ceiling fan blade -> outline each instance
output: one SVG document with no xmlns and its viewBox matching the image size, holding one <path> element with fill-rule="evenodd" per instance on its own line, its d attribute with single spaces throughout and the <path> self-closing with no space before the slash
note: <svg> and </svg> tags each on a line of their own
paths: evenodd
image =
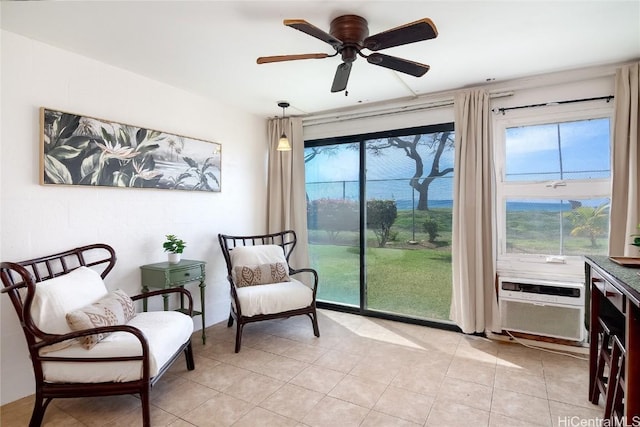
<svg viewBox="0 0 640 427">
<path fill-rule="evenodd" d="M 367 57 L 367 61 L 372 64 L 380 66 L 404 73 L 419 77 L 425 74 L 430 69 L 429 65 L 422 64 L 404 59 L 378 53 L 373 53 Z"/>
<path fill-rule="evenodd" d="M 329 55 L 325 53 L 313 53 L 309 54 L 283 55 L 270 56 L 264 57 L 258 57 L 256 62 L 259 64 L 287 61 L 293 60 L 312 59 L 321 59 L 329 57 Z"/>
<path fill-rule="evenodd" d="M 331 92 L 339 92 L 345 90 L 347 85 L 351 69 L 352 63 L 341 63 L 337 68 L 331 88 Z"/>
<path fill-rule="evenodd" d="M 416 42 L 436 38 L 438 33 L 435 26 L 429 18 L 425 18 L 420 20 L 403 25 L 374 35 L 367 37 L 363 42 L 363 46 L 369 50 L 376 51 L 392 47 Z"/>
<path fill-rule="evenodd" d="M 321 40 L 333 46 L 336 50 L 342 45 L 342 41 L 334 37 L 328 33 L 316 27 L 304 20 L 300 19 L 284 19 L 284 25 L 291 27 L 312 36 Z"/>
</svg>

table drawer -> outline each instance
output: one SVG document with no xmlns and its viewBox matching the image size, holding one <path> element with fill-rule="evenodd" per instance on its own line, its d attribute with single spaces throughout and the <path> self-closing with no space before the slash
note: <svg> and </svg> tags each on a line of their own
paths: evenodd
<svg viewBox="0 0 640 427">
<path fill-rule="evenodd" d="M 625 313 L 626 311 L 625 296 L 616 288 L 611 284 L 605 281 L 605 285 L 604 294 L 605 296 L 620 312 Z"/>
<path fill-rule="evenodd" d="M 620 290 L 619 290 L 609 282 L 593 271 L 591 277 L 592 286 L 598 289 L 603 296 L 618 310 L 623 313 L 626 312 L 626 308 L 625 297 Z"/>
<path fill-rule="evenodd" d="M 170 272 L 170 283 L 174 283 L 192 281 L 199 280 L 202 276 L 202 269 L 200 265 L 197 265 L 186 268 L 178 270 L 174 270 Z"/>
</svg>

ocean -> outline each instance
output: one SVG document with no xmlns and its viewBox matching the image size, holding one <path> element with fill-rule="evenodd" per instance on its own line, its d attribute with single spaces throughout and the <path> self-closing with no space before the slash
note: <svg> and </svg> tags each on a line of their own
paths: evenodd
<svg viewBox="0 0 640 427">
<path fill-rule="evenodd" d="M 407 179 L 401 180 L 387 180 L 367 181 L 366 191 L 368 200 L 376 199 L 381 200 L 395 200 L 398 210 L 410 210 L 418 204 L 419 194 L 411 188 Z M 359 198 L 359 181 L 336 181 L 328 182 L 306 183 L 307 200 L 328 199 L 352 200 L 356 202 Z M 567 200 L 522 200 L 513 200 L 507 201 L 507 211 L 550 211 L 555 212 L 572 210 L 572 204 Z M 429 208 L 444 208 L 453 209 L 453 185 L 451 178 L 444 177 L 436 180 L 429 186 Z M 577 201 L 582 205 L 595 207 L 609 201 L 604 199 L 584 199 Z"/>
</svg>

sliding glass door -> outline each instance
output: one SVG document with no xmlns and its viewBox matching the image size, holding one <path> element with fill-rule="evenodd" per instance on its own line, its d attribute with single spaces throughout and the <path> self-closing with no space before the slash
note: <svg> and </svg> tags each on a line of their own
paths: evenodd
<svg viewBox="0 0 640 427">
<path fill-rule="evenodd" d="M 318 294 L 319 301 L 354 307 L 361 311 L 386 313 L 394 316 L 445 321 L 449 319 L 451 295 L 451 234 L 453 155 L 453 124 L 448 124 L 328 140 L 308 142 L 305 150 L 311 263 L 319 272 L 321 279 Z"/>
<path fill-rule="evenodd" d="M 359 172 L 360 154 L 359 143 L 344 143 L 340 144 L 319 145 L 305 149 L 305 175 L 313 178 L 306 183 L 310 264 L 318 270 L 320 276 L 328 279 L 328 285 L 319 287 L 317 299 L 356 307 L 360 307 L 360 204 L 359 200 L 360 188 Z"/>
</svg>

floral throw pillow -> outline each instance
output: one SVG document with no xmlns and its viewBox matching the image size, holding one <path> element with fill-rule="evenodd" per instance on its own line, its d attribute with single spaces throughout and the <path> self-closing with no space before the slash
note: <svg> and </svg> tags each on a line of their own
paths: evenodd
<svg viewBox="0 0 640 427">
<path fill-rule="evenodd" d="M 278 283 L 287 281 L 291 281 L 288 274 L 288 266 L 286 263 L 278 262 L 277 263 L 263 264 L 255 266 L 237 266 L 234 268 L 235 278 L 235 283 L 237 287 L 241 287 L 259 285 Z"/>
<path fill-rule="evenodd" d="M 129 296 L 122 290 L 115 290 L 92 304 L 66 314 L 66 319 L 68 324 L 72 331 L 84 330 L 102 326 L 109 326 L 125 324 L 135 316 L 135 307 L 133 302 Z M 84 348 L 89 350 L 109 334 L 95 334 L 93 335 L 85 336 L 78 339 Z"/>
</svg>

